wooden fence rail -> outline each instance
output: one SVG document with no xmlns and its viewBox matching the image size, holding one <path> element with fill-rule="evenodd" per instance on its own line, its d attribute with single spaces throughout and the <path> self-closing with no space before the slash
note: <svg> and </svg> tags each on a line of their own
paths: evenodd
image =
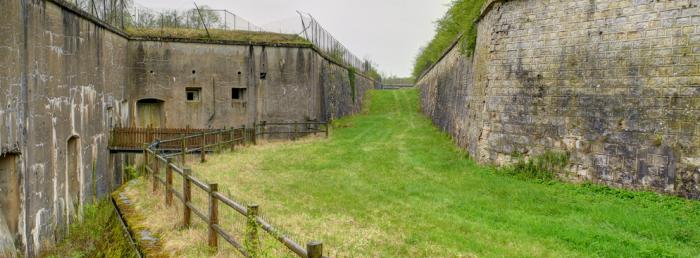
<svg viewBox="0 0 700 258">
<path fill-rule="evenodd" d="M 195 134 L 189 132 L 183 133 L 177 129 L 172 133 L 158 132 L 150 144 L 142 144 L 144 159 L 144 170 L 152 179 L 154 193 L 163 184 L 165 191 L 164 199 L 167 206 L 172 206 L 174 196 L 183 204 L 183 225 L 188 228 L 191 224 L 192 213 L 208 225 L 208 245 L 218 251 L 219 236 L 246 257 L 259 257 L 261 253 L 258 235 L 260 229 L 271 236 L 287 249 L 300 257 L 323 258 L 323 243 L 315 241 L 310 242 L 304 247 L 283 234 L 258 214 L 258 205 L 243 205 L 219 192 L 218 184 L 205 182 L 193 176 L 191 170 L 185 166 L 187 153 L 199 152 L 201 162 L 206 162 L 207 151 L 223 149 L 227 147 L 233 149 L 238 145 L 243 145 L 256 142 L 255 138 L 260 135 L 265 135 L 267 126 L 285 126 L 293 128 L 312 125 L 317 127 L 301 129 L 294 132 L 294 139 L 300 135 L 314 133 L 325 133 L 328 137 L 328 123 L 271 123 L 267 124 L 263 123 L 252 128 L 237 128 L 217 130 L 202 130 Z M 219 215 L 221 207 L 228 207 L 247 220 L 246 235 L 241 237 L 243 241 L 224 229 L 220 223 L 221 219 Z M 192 194 L 193 187 L 202 190 L 207 194 L 208 209 L 204 211 L 197 208 L 193 203 Z M 182 180 L 182 192 L 173 188 L 173 174 L 180 176 Z M 162 151 L 164 147 L 169 148 L 179 148 L 177 152 L 166 154 Z M 173 156 L 181 156 L 181 166 L 173 162 Z M 132 131 L 126 130 L 131 133 L 136 131 L 140 140 L 147 134 L 137 130 Z M 165 180 L 159 176 L 161 168 L 165 168 Z M 162 141 L 158 136 L 170 137 Z M 169 136 L 180 133 L 175 137 Z"/>
<path fill-rule="evenodd" d="M 144 143 L 157 144 L 159 150 L 173 151 L 178 151 L 185 148 L 192 151 L 197 151 L 201 150 L 202 144 L 209 146 L 214 143 L 225 142 L 222 144 L 237 142 L 244 140 L 255 144 L 258 138 L 266 136 L 273 138 L 283 138 L 295 140 L 301 137 L 313 134 L 323 133 L 327 138 L 329 134 L 329 127 L 327 123 L 323 122 L 304 122 L 282 123 L 271 123 L 261 122 L 255 124 L 252 128 L 214 129 L 182 128 L 139 128 L 135 127 L 117 128 L 113 128 L 110 133 L 109 144 L 110 149 L 114 151 L 132 151 L 141 152 Z M 204 133 L 206 133 L 205 137 L 200 136 Z"/>
</svg>

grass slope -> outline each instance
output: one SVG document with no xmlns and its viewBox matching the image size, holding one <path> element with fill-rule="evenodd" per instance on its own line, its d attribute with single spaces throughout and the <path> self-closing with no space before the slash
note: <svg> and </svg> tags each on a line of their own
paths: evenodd
<svg viewBox="0 0 700 258">
<path fill-rule="evenodd" d="M 477 35 L 477 30 L 475 20 L 479 17 L 481 8 L 486 1 L 484 0 L 453 0 L 446 14 L 436 22 L 436 35 L 421 49 L 416 57 L 412 74 L 416 79 L 432 65 L 437 62 L 442 55 L 461 33 L 466 33 L 461 43 L 466 54 L 470 55 L 474 48 Z"/>
<path fill-rule="evenodd" d="M 312 239 L 323 240 L 330 256 L 353 257 L 472 257 L 477 256 L 562 257 L 697 257 L 700 253 L 700 206 L 698 202 L 646 193 L 615 190 L 605 187 L 519 179 L 474 163 L 418 111 L 418 92 L 414 89 L 393 91 L 371 91 L 369 110 L 362 114 L 337 121 L 330 139 L 313 139 L 295 143 L 267 144 L 211 157 L 208 163 L 194 165 L 195 176 L 220 183 L 220 189 L 238 200 L 259 202 L 263 212 L 273 223 L 294 233 L 293 238 L 302 243 Z M 198 240 L 189 242 L 193 245 L 205 245 L 206 237 Z M 237 218 L 231 215 L 220 221 Z"/>
<path fill-rule="evenodd" d="M 134 28 L 132 27 L 125 30 L 130 36 L 137 37 L 160 37 L 186 39 L 215 40 L 227 40 L 243 42 L 264 43 L 297 44 L 310 44 L 306 40 L 296 35 L 285 34 L 266 32 L 244 31 L 240 31 L 216 29 L 210 29 L 209 34 L 203 29 L 177 28 Z"/>
</svg>

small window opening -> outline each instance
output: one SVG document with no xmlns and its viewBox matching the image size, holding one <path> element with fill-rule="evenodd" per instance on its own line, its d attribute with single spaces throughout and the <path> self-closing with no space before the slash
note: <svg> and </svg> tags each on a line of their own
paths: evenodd
<svg viewBox="0 0 700 258">
<path fill-rule="evenodd" d="M 264 73 L 260 73 L 260 78 L 261 80 L 265 80 L 266 78 L 267 73 L 263 72 Z"/>
<path fill-rule="evenodd" d="M 201 92 L 201 88 L 187 88 L 186 91 L 186 97 L 188 102 L 199 102 L 200 100 Z"/>
<path fill-rule="evenodd" d="M 232 88 L 232 93 L 231 98 L 234 100 L 242 100 L 245 95 L 246 88 Z"/>
</svg>

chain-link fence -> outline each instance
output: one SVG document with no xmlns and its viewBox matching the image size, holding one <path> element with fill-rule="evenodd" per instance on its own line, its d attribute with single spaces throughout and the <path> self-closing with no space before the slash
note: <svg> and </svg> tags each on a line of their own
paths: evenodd
<svg viewBox="0 0 700 258">
<path fill-rule="evenodd" d="M 183 35 L 191 35 L 208 37 L 217 32 L 256 32 L 282 34 L 308 41 L 329 58 L 335 61 L 355 69 L 356 71 L 378 79 L 379 75 L 371 61 L 359 58 L 329 33 L 311 14 L 298 12 L 298 17 L 283 20 L 264 26 L 259 26 L 226 9 L 216 9 L 205 6 L 199 6 L 195 4 L 190 8 L 158 10 L 146 7 L 131 0 L 65 0 L 70 4 L 113 26 L 126 30 L 133 29 L 148 30 L 144 33 L 160 32 L 160 36 L 165 35 L 174 35 L 173 31 L 178 31 Z M 163 33 L 167 30 L 171 33 Z"/>
<path fill-rule="evenodd" d="M 66 3 L 91 15 L 96 18 L 113 26 L 124 29 L 128 20 L 128 14 L 124 11 L 133 4 L 132 0 L 65 0 Z"/>
</svg>

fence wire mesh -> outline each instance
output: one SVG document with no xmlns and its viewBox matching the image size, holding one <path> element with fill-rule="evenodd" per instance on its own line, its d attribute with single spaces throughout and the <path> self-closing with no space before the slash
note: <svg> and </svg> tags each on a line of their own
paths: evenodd
<svg viewBox="0 0 700 258">
<path fill-rule="evenodd" d="M 150 8 L 133 0 L 65 0 L 69 4 L 112 26 L 125 30 L 136 29 L 160 30 L 161 34 L 165 30 L 180 30 L 180 34 L 195 35 L 205 35 L 211 37 L 210 31 L 215 32 L 242 32 L 283 34 L 302 38 L 312 44 L 329 58 L 337 62 L 352 68 L 357 72 L 379 79 L 379 74 L 371 61 L 356 56 L 330 33 L 309 13 L 299 12 L 292 18 L 283 19 L 261 26 L 257 25 L 229 10 L 213 8 L 204 5 L 198 6 L 196 3 L 189 7 L 166 9 L 158 9 Z M 185 33 L 181 30 L 190 30 Z"/>
</svg>

